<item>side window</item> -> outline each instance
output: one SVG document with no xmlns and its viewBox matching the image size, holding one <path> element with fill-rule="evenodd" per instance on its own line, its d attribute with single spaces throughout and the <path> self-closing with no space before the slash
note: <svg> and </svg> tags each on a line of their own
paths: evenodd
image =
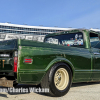
<svg viewBox="0 0 100 100">
<path fill-rule="evenodd" d="M 100 43 L 99 39 L 98 34 L 92 33 L 90 33 L 90 39 L 91 47 L 95 48 L 99 48 L 100 50 Z"/>
<path fill-rule="evenodd" d="M 45 42 L 48 43 L 56 44 L 66 46 L 83 46 L 83 33 L 79 32 L 75 33 L 72 33 L 62 34 L 50 37 L 45 39 Z"/>
</svg>

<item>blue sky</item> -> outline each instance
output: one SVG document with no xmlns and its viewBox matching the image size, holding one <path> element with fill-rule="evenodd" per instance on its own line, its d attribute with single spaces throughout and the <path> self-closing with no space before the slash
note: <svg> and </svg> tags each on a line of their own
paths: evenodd
<svg viewBox="0 0 100 100">
<path fill-rule="evenodd" d="M 13 24 L 19 24 L 23 25 L 24 24 L 36 26 L 42 25 L 48 27 L 53 27 L 55 26 L 67 28 L 67 27 L 80 28 L 100 28 L 100 0 L 0 0 L 0 22 L 4 23 L 6 22 L 10 22 Z"/>
</svg>

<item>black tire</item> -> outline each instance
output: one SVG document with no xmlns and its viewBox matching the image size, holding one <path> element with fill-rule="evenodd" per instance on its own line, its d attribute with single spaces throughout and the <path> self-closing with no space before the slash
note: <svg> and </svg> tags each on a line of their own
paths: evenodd
<svg viewBox="0 0 100 100">
<path fill-rule="evenodd" d="M 52 67 L 46 74 L 43 79 L 41 83 L 41 87 L 44 88 L 49 88 L 49 94 L 53 96 L 59 97 L 65 95 L 69 90 L 71 86 L 72 82 L 72 74 L 70 69 L 68 65 L 64 63 L 58 63 L 53 66 Z M 59 85 L 54 83 L 56 83 L 55 79 L 56 77 L 55 76 L 59 70 L 60 72 L 61 70 L 66 72 L 64 73 L 66 74 L 62 75 L 64 74 L 60 75 L 64 77 L 61 78 L 61 76 L 59 79 L 57 75 L 58 80 L 62 83 L 59 84 L 62 86 L 57 86 Z M 63 81 L 61 80 L 64 80 L 65 79 L 64 84 L 66 85 L 63 85 Z M 66 79 L 66 77 L 64 76 L 67 76 L 68 79 Z M 69 81 L 67 82 L 66 80 L 67 80 Z"/>
</svg>

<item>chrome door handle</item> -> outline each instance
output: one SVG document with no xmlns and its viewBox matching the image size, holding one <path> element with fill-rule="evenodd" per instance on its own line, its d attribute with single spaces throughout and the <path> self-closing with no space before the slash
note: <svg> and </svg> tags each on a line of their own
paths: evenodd
<svg viewBox="0 0 100 100">
<path fill-rule="evenodd" d="M 94 55 L 100 55 L 100 53 L 95 52 Z"/>
</svg>

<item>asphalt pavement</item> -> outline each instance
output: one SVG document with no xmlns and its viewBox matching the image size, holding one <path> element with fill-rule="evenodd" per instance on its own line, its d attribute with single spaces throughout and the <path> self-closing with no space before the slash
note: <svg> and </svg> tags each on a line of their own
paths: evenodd
<svg viewBox="0 0 100 100">
<path fill-rule="evenodd" d="M 9 88 L 1 87 L 0 88 L 0 100 L 100 100 L 100 82 L 94 82 L 92 83 L 73 83 L 69 91 L 65 96 L 61 97 L 52 97 L 48 95 L 46 95 L 42 93 L 38 93 L 30 91 L 26 92 L 28 91 L 20 91 L 20 93 L 17 91 L 11 89 L 10 93 L 9 91 L 4 91 Z M 20 85 L 20 84 L 14 89 L 19 90 L 17 89 L 22 89 L 26 90 L 24 89 L 28 90 L 27 89 L 29 90 L 31 88 L 40 88 L 33 85 Z"/>
</svg>

